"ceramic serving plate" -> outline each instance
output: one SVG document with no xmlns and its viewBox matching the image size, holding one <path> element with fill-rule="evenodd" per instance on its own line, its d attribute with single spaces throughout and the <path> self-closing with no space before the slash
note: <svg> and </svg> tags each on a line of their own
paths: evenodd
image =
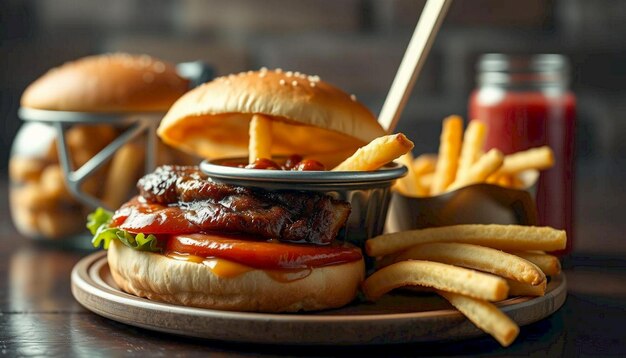
<svg viewBox="0 0 626 358">
<path fill-rule="evenodd" d="M 399 292 L 386 295 L 375 303 L 354 303 L 343 308 L 312 313 L 272 314 L 222 311 L 180 306 L 152 301 L 122 292 L 113 282 L 106 259 L 106 252 L 102 251 L 86 257 L 76 264 L 71 274 L 73 295 L 83 306 L 97 314 L 119 322 L 152 330 L 186 336 L 225 341 L 273 344 L 336 345 L 407 343 L 455 340 L 480 336 L 485 334 L 440 298 L 434 295 Z M 498 303 L 502 310 L 520 325 L 527 325 L 550 315 L 562 306 L 566 297 L 566 278 L 561 274 L 550 281 L 545 296 L 536 298 L 516 297 Z"/>
</svg>

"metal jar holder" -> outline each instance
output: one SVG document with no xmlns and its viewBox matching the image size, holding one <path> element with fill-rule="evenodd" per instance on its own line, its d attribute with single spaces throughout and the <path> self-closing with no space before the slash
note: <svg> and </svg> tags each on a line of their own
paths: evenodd
<svg viewBox="0 0 626 358">
<path fill-rule="evenodd" d="M 113 156 L 119 148 L 145 133 L 145 148 L 146 152 L 145 171 L 150 172 L 154 170 L 156 161 L 155 155 L 156 151 L 156 129 L 164 113 L 100 114 L 96 113 L 65 111 L 55 111 L 25 108 L 21 107 L 18 112 L 19 117 L 25 121 L 46 123 L 54 127 L 56 131 L 59 160 L 64 173 L 67 186 L 72 195 L 86 205 L 93 208 L 108 206 L 96 197 L 81 190 L 81 184 L 97 170 L 105 164 L 107 160 Z M 85 125 L 107 124 L 113 126 L 127 128 L 120 135 L 81 166 L 77 169 L 73 165 L 65 136 L 66 130 L 76 124 Z"/>
</svg>

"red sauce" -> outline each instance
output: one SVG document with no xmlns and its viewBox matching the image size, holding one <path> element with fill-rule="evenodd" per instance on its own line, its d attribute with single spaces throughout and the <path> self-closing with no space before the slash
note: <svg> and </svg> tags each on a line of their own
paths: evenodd
<svg viewBox="0 0 626 358">
<path fill-rule="evenodd" d="M 250 169 L 282 170 L 295 171 L 324 171 L 326 170 L 324 165 L 318 161 L 311 159 L 304 159 L 299 155 L 292 155 L 281 165 L 270 159 L 266 158 L 259 158 L 255 160 L 255 162 L 246 165 L 228 162 L 223 163 L 223 165 L 240 167 Z"/>
<path fill-rule="evenodd" d="M 555 166 L 541 174 L 538 185 L 538 190 L 536 199 L 540 224 L 547 225 L 566 230 L 568 235 L 568 252 L 571 248 L 572 237 L 573 195 L 574 129 L 575 123 L 575 96 L 570 92 L 557 93 L 553 95 L 530 91 L 505 91 L 488 96 L 478 90 L 471 95 L 469 113 L 470 118 L 484 121 L 488 126 L 488 131 L 485 149 L 497 148 L 508 154 L 534 147 L 549 145 L 555 153 Z"/>
<path fill-rule="evenodd" d="M 259 269 L 299 269 L 347 263 L 360 260 L 362 256 L 360 249 L 353 246 L 334 244 L 326 246 L 301 245 L 262 241 L 256 241 L 252 238 L 240 236 L 230 236 L 219 234 L 197 234 L 173 235 L 168 241 L 166 249 L 169 252 L 183 253 L 203 257 L 215 257 L 225 259 Z"/>
</svg>

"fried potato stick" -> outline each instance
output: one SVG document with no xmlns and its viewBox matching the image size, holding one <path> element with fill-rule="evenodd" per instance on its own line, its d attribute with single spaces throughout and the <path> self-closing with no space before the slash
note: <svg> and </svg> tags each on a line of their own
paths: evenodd
<svg viewBox="0 0 626 358">
<path fill-rule="evenodd" d="M 111 161 L 111 163 L 104 186 L 104 190 L 102 196 L 102 201 L 110 208 L 117 208 L 127 200 L 134 189 L 135 184 L 143 172 L 144 161 L 145 157 L 145 150 L 141 145 L 134 143 L 127 143 L 118 149 Z"/>
<path fill-rule="evenodd" d="M 271 159 L 272 135 L 272 120 L 264 116 L 258 114 L 254 114 L 251 120 L 249 130 L 249 163 L 254 163 L 257 159 L 262 158 Z"/>
<path fill-rule="evenodd" d="M 421 176 L 427 174 L 432 173 L 436 170 L 437 156 L 430 154 L 422 154 L 413 160 L 412 166 L 416 174 Z"/>
<path fill-rule="evenodd" d="M 394 160 L 408 152 L 413 148 L 414 144 L 402 133 L 397 133 L 376 138 L 366 145 L 360 148 L 351 156 L 334 168 L 333 171 L 371 171 L 376 170 L 388 163 Z"/>
<path fill-rule="evenodd" d="M 415 260 L 426 260 L 464 267 L 491 273 L 509 279 L 533 285 L 539 285 L 546 282 L 546 278 L 543 272 L 534 264 L 520 257 L 494 249 L 477 245 L 456 243 L 429 243 L 411 247 L 394 257 L 394 261 Z"/>
<path fill-rule="evenodd" d="M 485 300 L 498 301 L 506 298 L 508 293 L 508 286 L 505 280 L 499 277 L 455 266 L 435 262 L 414 260 L 409 260 L 395 263 L 377 271 L 367 278 L 362 285 L 363 292 L 368 299 L 375 300 L 393 289 L 405 286 L 412 286 L 416 285 L 430 287 L 449 292 L 454 292 Z"/>
<path fill-rule="evenodd" d="M 546 276 L 553 276 L 558 275 L 561 271 L 561 265 L 559 259 L 555 256 L 543 253 L 538 252 L 518 251 L 513 251 L 509 253 L 520 257 L 531 262 L 537 266 L 543 271 Z"/>
<path fill-rule="evenodd" d="M 504 347 L 509 346 L 515 339 L 519 333 L 519 326 L 510 318 L 501 311 L 494 305 L 488 302 L 480 300 L 454 293 L 440 291 L 437 293 L 447 300 L 473 323 L 479 328 L 492 336 Z"/>
<path fill-rule="evenodd" d="M 451 191 L 469 185 L 483 182 L 492 174 L 498 170 L 502 165 L 504 156 L 500 150 L 492 149 L 485 154 L 465 172 L 461 177 L 457 176 L 456 180 L 446 189 Z"/>
<path fill-rule="evenodd" d="M 456 176 L 457 178 L 464 177 L 471 167 L 480 157 L 480 151 L 482 150 L 485 140 L 487 128 L 485 124 L 479 121 L 475 120 L 470 122 L 464 134 L 458 168 Z"/>
<path fill-rule="evenodd" d="M 497 178 L 504 174 L 514 174 L 531 169 L 542 170 L 550 168 L 554 165 L 554 154 L 551 148 L 547 146 L 542 146 L 544 147 L 533 148 L 523 151 L 518 152 L 505 156 L 503 163 L 499 170 L 491 175 L 496 178 Z"/>
<path fill-rule="evenodd" d="M 487 225 L 479 224 L 460 225 L 446 226 L 384 234 L 366 241 L 366 251 L 369 256 L 383 256 L 404 250 L 414 245 L 433 242 L 454 242 L 480 245 L 502 250 L 544 250 L 548 251 L 564 249 L 566 244 L 566 231 L 547 227 L 491 224 Z"/>
<path fill-rule="evenodd" d="M 507 279 L 507 283 L 509 286 L 509 296 L 543 296 L 545 293 L 547 285 L 547 280 L 538 285 L 533 286 L 529 284 Z"/>
<path fill-rule="evenodd" d="M 461 146 L 462 134 L 463 128 L 462 119 L 458 116 L 451 116 L 443 120 L 443 127 L 440 139 L 440 144 L 438 156 L 438 160 L 431 190 L 431 195 L 436 195 L 442 193 L 455 179 Z"/>
<path fill-rule="evenodd" d="M 413 157 L 411 152 L 407 152 L 407 153 L 401 156 L 396 161 L 406 166 L 407 168 L 407 175 L 397 180 L 395 185 L 400 192 L 406 195 L 415 197 L 424 196 L 428 195 L 428 188 L 422 186 L 417 174 L 413 167 Z"/>
</svg>

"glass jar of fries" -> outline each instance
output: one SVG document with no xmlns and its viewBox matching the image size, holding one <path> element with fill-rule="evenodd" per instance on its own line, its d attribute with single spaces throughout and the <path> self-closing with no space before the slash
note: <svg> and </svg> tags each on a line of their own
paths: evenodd
<svg viewBox="0 0 626 358">
<path fill-rule="evenodd" d="M 160 163 L 177 164 L 195 164 L 198 160 L 165 146 L 157 140 L 156 129 L 164 113 L 174 101 L 188 90 L 191 84 L 189 79 L 181 76 L 176 66 L 145 55 L 107 54 L 82 58 L 55 68 L 32 83 L 23 94 L 19 114 L 24 123 L 14 140 L 9 165 L 10 188 L 9 193 L 11 213 L 14 225 L 22 236 L 37 239 L 48 239 L 70 246 L 87 247 L 85 220 L 87 214 L 96 207 L 116 208 L 135 193 L 135 185 L 140 176 Z M 211 69 L 196 63 L 194 76 L 207 74 Z M 189 72 L 189 63 L 182 69 Z"/>
<path fill-rule="evenodd" d="M 50 121 L 26 121 L 15 138 L 9 163 L 10 195 L 10 205 L 13 222 L 18 231 L 26 237 L 78 242 L 86 240 L 71 240 L 74 236 L 86 233 L 84 225 L 86 216 L 95 206 L 117 208 L 135 192 L 135 184 L 146 170 L 151 170 L 157 164 L 176 164 L 191 165 L 196 163 L 197 159 L 167 147 L 156 140 L 155 127 L 160 119 L 160 115 L 145 115 L 129 125 L 130 118 L 125 116 L 91 115 L 83 114 L 72 125 L 49 117 Z M 33 119 L 34 113 L 21 109 L 22 117 Z"/>
</svg>

